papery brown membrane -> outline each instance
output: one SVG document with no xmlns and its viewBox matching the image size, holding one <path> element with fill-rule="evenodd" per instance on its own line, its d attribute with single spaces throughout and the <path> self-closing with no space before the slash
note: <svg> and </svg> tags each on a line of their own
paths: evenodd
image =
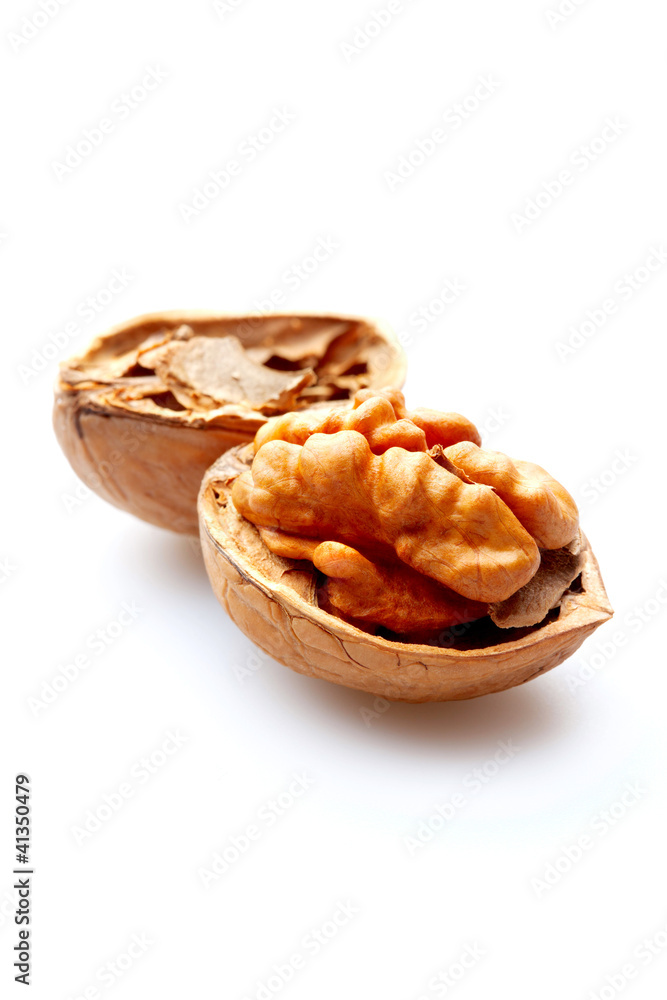
<svg viewBox="0 0 667 1000">
<path fill-rule="evenodd" d="M 402 385 L 406 368 L 405 356 L 393 333 L 383 323 L 352 317 L 329 315 L 224 315 L 190 312 L 165 312 L 138 317 L 97 338 L 84 354 L 62 365 L 56 389 L 54 425 L 58 441 L 80 479 L 105 500 L 154 524 L 180 532 L 197 533 L 196 500 L 204 470 L 229 447 L 250 441 L 271 415 L 295 407 L 350 405 L 350 397 L 362 386 Z"/>
</svg>

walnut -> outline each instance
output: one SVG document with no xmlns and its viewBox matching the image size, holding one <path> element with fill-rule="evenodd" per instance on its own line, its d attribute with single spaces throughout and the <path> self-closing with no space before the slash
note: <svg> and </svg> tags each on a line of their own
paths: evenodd
<svg viewBox="0 0 667 1000">
<path fill-rule="evenodd" d="M 79 477 L 104 499 L 150 522 L 180 532 L 197 532 L 196 498 L 205 469 L 229 447 L 249 442 L 270 417 L 288 410 L 348 405 L 356 389 L 393 384 L 401 386 L 405 376 L 405 357 L 393 334 L 383 324 L 345 316 L 307 315 L 230 316 L 169 312 L 135 318 L 96 340 L 84 354 L 62 365 L 56 390 L 54 426 L 60 444 Z"/>
<path fill-rule="evenodd" d="M 457 413 L 445 413 L 424 409 L 408 412 L 401 392 L 393 388 L 378 390 L 366 389 L 358 391 L 354 397 L 352 409 L 329 412 L 310 411 L 303 413 L 292 412 L 270 419 L 255 437 L 255 451 L 269 440 L 281 440 L 302 445 L 314 433 L 332 434 L 344 430 L 357 430 L 365 436 L 374 454 L 381 454 L 394 445 L 412 451 L 424 451 L 439 446 L 444 448 L 463 441 L 481 444 L 478 431 L 469 420 Z"/>
<path fill-rule="evenodd" d="M 490 486 L 515 514 L 531 534 L 540 548 L 549 549 L 561 548 L 571 542 L 576 533 L 578 525 L 578 512 L 575 502 L 563 486 L 538 465 L 524 461 L 512 460 L 500 452 L 484 450 L 469 442 L 461 443 L 445 449 L 445 454 L 456 467 L 462 470 L 472 481 Z"/>
<path fill-rule="evenodd" d="M 201 541 L 208 572 L 219 599 L 241 628 L 275 658 L 299 671 L 391 698 L 414 701 L 468 698 L 521 683 L 566 659 L 611 612 L 591 549 L 579 529 L 576 505 L 565 489 L 538 466 L 481 449 L 475 427 L 460 416 L 423 410 L 407 411 L 400 391 L 358 391 L 351 410 L 332 413 L 294 413 L 273 418 L 258 432 L 254 445 L 232 450 L 206 472 L 199 499 Z"/>
<path fill-rule="evenodd" d="M 231 497 L 240 513 L 256 525 L 308 538 L 340 541 L 373 553 L 389 550 L 404 563 L 472 600 L 490 602 L 505 600 L 529 581 L 541 563 L 537 544 L 508 507 L 489 487 L 466 483 L 437 464 L 428 454 L 393 447 L 381 455 L 374 455 L 365 437 L 357 431 L 342 431 L 331 435 L 314 434 L 301 446 L 274 439 L 259 447 L 250 471 L 235 481 Z"/>
</svg>

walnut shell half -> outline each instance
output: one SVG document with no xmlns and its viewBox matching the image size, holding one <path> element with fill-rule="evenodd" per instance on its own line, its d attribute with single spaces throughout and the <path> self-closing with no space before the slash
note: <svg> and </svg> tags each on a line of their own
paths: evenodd
<svg viewBox="0 0 667 1000">
<path fill-rule="evenodd" d="M 393 332 L 380 322 L 347 316 L 314 314 L 288 315 L 224 315 L 195 312 L 167 312 L 141 316 L 116 327 L 94 341 L 86 353 L 61 365 L 55 398 L 54 427 L 59 443 L 79 478 L 103 499 L 149 522 L 179 532 L 197 534 L 196 500 L 202 476 L 211 463 L 230 447 L 249 442 L 270 416 L 305 407 L 345 405 L 360 387 L 402 386 L 406 372 L 406 357 Z"/>
<path fill-rule="evenodd" d="M 563 595 L 559 607 L 549 612 L 542 624 L 525 628 L 500 629 L 488 618 L 443 633 L 440 645 L 411 643 L 368 633 L 317 606 L 317 578 L 308 562 L 275 556 L 263 543 L 257 529 L 237 512 L 231 499 L 232 484 L 252 463 L 252 447 L 236 447 L 224 455 L 204 474 L 198 504 L 202 549 L 209 578 L 220 603 L 243 632 L 272 657 L 295 671 L 394 700 L 418 702 L 468 699 L 519 685 L 554 667 L 574 653 L 588 635 L 613 615 L 589 541 L 584 538 L 582 574 Z"/>
</svg>

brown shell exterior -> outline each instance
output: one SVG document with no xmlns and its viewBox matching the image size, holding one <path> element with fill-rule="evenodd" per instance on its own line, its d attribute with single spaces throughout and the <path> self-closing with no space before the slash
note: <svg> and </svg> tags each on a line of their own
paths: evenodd
<svg viewBox="0 0 667 1000">
<path fill-rule="evenodd" d="M 208 426 L 205 418 L 186 417 L 178 411 L 148 416 L 99 401 L 94 392 L 73 388 L 60 380 L 56 386 L 53 420 L 55 433 L 61 447 L 77 475 L 103 499 L 155 525 L 182 533 L 198 534 L 196 503 L 202 477 L 206 469 L 227 449 L 250 442 L 268 418 L 261 413 L 247 409 L 223 426 Z M 164 326 L 190 325 L 197 334 L 216 336 L 225 331 L 233 332 L 234 324 L 252 320 L 256 330 L 247 343 L 262 345 L 264 328 L 275 338 L 275 324 L 283 319 L 357 323 L 377 336 L 377 353 L 382 363 L 369 373 L 372 387 L 402 386 L 406 373 L 406 357 L 393 332 L 379 321 L 328 314 L 274 314 L 257 317 L 189 311 L 171 311 L 140 316 L 114 328 L 94 341 L 86 355 L 72 362 L 127 351 Z"/>
<path fill-rule="evenodd" d="M 295 671 L 392 700 L 419 702 L 469 699 L 519 685 L 551 669 L 572 655 L 587 637 L 613 615 L 596 560 L 586 538 L 580 592 L 566 592 L 557 617 L 531 629 L 508 630 L 507 638 L 495 645 L 472 649 L 432 646 L 393 641 L 367 633 L 317 607 L 313 599 L 279 578 L 291 578 L 290 565 L 300 565 L 273 555 L 266 550 L 259 561 L 219 517 L 221 501 L 233 511 L 230 485 L 239 472 L 239 461 L 249 463 L 248 449 L 234 449 L 215 463 L 204 477 L 199 497 L 200 536 L 206 569 L 217 598 L 237 626 L 269 655 Z"/>
</svg>

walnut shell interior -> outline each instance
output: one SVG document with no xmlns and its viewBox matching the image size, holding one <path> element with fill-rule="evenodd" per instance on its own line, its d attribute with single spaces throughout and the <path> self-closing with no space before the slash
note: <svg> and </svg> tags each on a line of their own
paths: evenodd
<svg viewBox="0 0 667 1000">
<path fill-rule="evenodd" d="M 412 702 L 456 700 L 475 697 L 521 684 L 558 665 L 575 652 L 587 636 L 613 615 L 595 558 L 587 540 L 582 536 L 582 571 L 563 594 L 559 607 L 549 610 L 541 624 L 520 628 L 499 628 L 489 617 L 442 632 L 435 643 L 406 642 L 390 635 L 370 634 L 318 607 L 318 579 L 310 563 L 274 555 L 263 542 L 256 527 L 238 513 L 231 499 L 232 484 L 252 463 L 252 447 L 236 447 L 216 461 L 204 476 L 198 500 L 201 542 L 207 572 L 220 603 L 243 632 L 272 657 L 295 671 L 391 699 Z"/>
<path fill-rule="evenodd" d="M 360 387 L 402 386 L 406 372 L 406 358 L 393 332 L 380 322 L 338 315 L 223 315 L 193 312 L 166 312 L 138 317 L 97 338 L 85 353 L 62 364 L 56 389 L 53 423 L 58 441 L 80 479 L 105 500 L 158 526 L 185 533 L 197 533 L 196 500 L 202 476 L 211 463 L 228 448 L 250 441 L 270 416 L 298 408 L 344 405 Z"/>
</svg>

